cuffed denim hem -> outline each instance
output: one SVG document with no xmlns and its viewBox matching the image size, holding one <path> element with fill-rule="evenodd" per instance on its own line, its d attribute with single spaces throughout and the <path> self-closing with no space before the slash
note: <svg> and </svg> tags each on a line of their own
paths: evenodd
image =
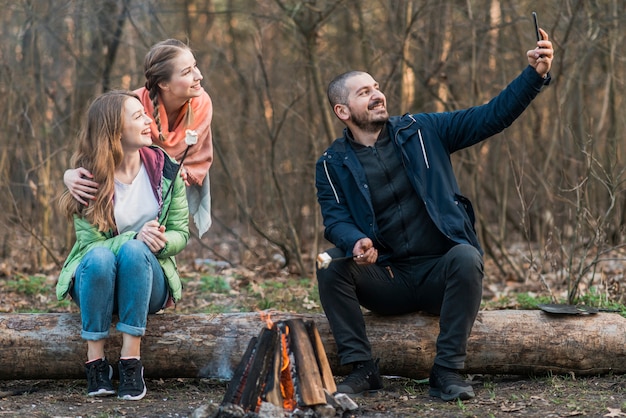
<svg viewBox="0 0 626 418">
<path fill-rule="evenodd" d="M 140 337 L 144 336 L 145 332 L 145 327 L 136 327 L 119 322 L 118 322 L 115 328 L 119 331 L 133 336 Z"/>
<path fill-rule="evenodd" d="M 98 341 L 109 337 L 109 331 L 103 332 L 91 332 L 82 330 L 81 333 L 81 338 L 85 340 L 94 341 Z"/>
</svg>

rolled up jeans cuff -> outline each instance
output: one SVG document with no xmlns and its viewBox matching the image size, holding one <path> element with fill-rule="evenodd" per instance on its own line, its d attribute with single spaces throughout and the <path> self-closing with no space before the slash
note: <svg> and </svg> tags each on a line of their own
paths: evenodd
<svg viewBox="0 0 626 418">
<path fill-rule="evenodd" d="M 109 335 L 109 331 L 103 332 L 91 332 L 82 330 L 81 333 L 81 338 L 85 340 L 92 341 L 98 341 L 107 338 Z"/>
<path fill-rule="evenodd" d="M 134 336 L 139 337 L 143 336 L 145 333 L 145 327 L 137 327 L 126 324 L 119 322 L 118 322 L 116 326 L 116 329 L 121 332 L 127 334 Z"/>
</svg>

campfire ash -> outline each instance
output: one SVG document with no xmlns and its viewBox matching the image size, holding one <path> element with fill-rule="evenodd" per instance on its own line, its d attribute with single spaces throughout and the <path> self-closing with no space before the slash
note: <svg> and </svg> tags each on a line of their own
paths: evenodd
<svg viewBox="0 0 626 418">
<path fill-rule="evenodd" d="M 347 395 L 336 393 L 336 386 L 318 330 L 313 322 L 294 319 L 273 323 L 267 318 L 267 327 L 262 329 L 258 337 L 252 338 L 236 370 L 220 405 L 207 406 L 203 411 L 197 410 L 193 416 L 199 418 L 261 417 L 265 418 L 302 417 L 320 418 L 341 415 L 346 411 L 353 411 L 359 407 Z"/>
</svg>

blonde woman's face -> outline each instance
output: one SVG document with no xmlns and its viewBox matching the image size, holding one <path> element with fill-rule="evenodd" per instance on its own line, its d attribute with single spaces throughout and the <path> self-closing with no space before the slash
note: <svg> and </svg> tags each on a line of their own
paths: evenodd
<svg viewBox="0 0 626 418">
<path fill-rule="evenodd" d="M 124 103 L 123 117 L 124 116 L 121 142 L 124 150 L 133 151 L 145 146 L 151 145 L 152 141 L 150 128 L 152 120 L 146 113 L 144 108 L 140 101 L 130 96 Z"/>
<path fill-rule="evenodd" d="M 191 98 L 200 96 L 203 92 L 203 88 L 201 84 L 203 77 L 197 66 L 196 60 L 192 52 L 188 50 L 184 50 L 173 59 L 173 66 L 174 70 L 170 80 L 159 84 L 162 91 L 175 97 L 185 100 Z"/>
</svg>

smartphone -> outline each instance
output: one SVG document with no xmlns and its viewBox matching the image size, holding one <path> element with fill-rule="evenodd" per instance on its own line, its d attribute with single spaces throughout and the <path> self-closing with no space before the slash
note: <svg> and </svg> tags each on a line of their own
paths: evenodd
<svg viewBox="0 0 626 418">
<path fill-rule="evenodd" d="M 542 36 L 539 30 L 538 20 L 537 17 L 537 13 L 533 11 L 532 14 L 534 25 L 536 36 L 536 40 L 538 41 L 542 40 Z"/>
</svg>

